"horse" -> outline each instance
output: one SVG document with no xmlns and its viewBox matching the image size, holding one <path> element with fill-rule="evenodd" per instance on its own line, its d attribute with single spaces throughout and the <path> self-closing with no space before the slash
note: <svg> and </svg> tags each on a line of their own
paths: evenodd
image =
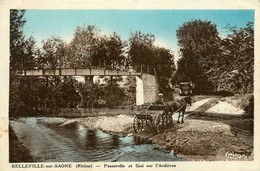
<svg viewBox="0 0 260 171">
<path fill-rule="evenodd" d="M 166 107 L 163 112 L 165 113 L 163 114 L 169 115 L 173 115 L 173 113 L 179 112 L 178 117 L 177 123 L 180 123 L 179 119 L 181 118 L 179 117 L 182 117 L 181 122 L 184 123 L 184 116 L 187 105 L 187 104 L 191 106 L 191 97 L 189 96 L 187 97 L 186 97 L 180 100 L 176 100 L 167 102 L 165 102 Z"/>
</svg>

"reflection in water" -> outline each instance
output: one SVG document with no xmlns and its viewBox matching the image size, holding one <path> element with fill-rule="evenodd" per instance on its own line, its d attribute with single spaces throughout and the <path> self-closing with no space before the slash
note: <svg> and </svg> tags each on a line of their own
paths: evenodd
<svg viewBox="0 0 260 171">
<path fill-rule="evenodd" d="M 151 143 L 151 142 L 147 140 L 137 136 L 134 136 L 133 138 L 136 145 L 146 144 Z"/>
<path fill-rule="evenodd" d="M 97 142 L 96 132 L 93 130 L 87 130 L 86 137 L 86 149 L 95 149 Z"/>
<path fill-rule="evenodd" d="M 118 148 L 120 143 L 119 136 L 117 135 L 112 135 L 111 139 L 112 137 L 112 145 L 111 143 L 112 148 L 118 149 L 116 148 Z"/>
<path fill-rule="evenodd" d="M 57 126 L 51 126 L 47 124 L 43 124 L 45 118 L 22 118 L 15 121 L 9 121 L 19 139 L 31 152 L 31 153 L 38 161 L 47 162 L 78 162 L 107 161 L 111 162 L 116 161 L 179 161 L 183 159 L 174 156 L 170 153 L 164 151 L 155 144 L 136 136 L 130 135 L 123 137 L 122 136 L 105 133 L 99 130 L 90 130 L 84 127 L 80 124 L 73 128 L 61 128 Z M 55 156 L 51 158 L 45 158 L 43 157 Z"/>
</svg>

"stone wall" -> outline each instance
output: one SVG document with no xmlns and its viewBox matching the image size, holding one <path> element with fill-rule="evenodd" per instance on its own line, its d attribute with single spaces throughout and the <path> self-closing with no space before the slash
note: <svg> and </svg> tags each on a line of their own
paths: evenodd
<svg viewBox="0 0 260 171">
<path fill-rule="evenodd" d="M 144 99 L 143 86 L 143 82 L 141 78 L 137 76 L 136 77 L 136 105 L 140 105 L 144 104 Z"/>
<path fill-rule="evenodd" d="M 143 73 L 140 79 L 138 76 L 136 79 L 136 104 L 139 105 L 146 103 L 155 103 L 159 98 L 158 96 L 159 92 L 158 83 L 156 78 L 154 75 L 146 74 Z"/>
</svg>

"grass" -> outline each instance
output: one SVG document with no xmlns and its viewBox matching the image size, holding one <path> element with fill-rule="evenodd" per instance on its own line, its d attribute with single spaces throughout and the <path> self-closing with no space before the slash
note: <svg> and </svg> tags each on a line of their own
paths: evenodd
<svg viewBox="0 0 260 171">
<path fill-rule="evenodd" d="M 238 94 L 231 97 L 228 97 L 226 98 L 227 102 L 233 105 L 234 106 L 245 110 L 246 114 L 245 116 L 250 118 L 254 118 L 254 98 L 253 94 Z"/>
<path fill-rule="evenodd" d="M 249 103 L 250 100 L 253 96 L 253 94 L 237 94 L 235 95 L 230 97 L 226 97 L 227 102 L 231 104 L 236 107 L 242 108 L 243 109 L 250 104 Z"/>
</svg>

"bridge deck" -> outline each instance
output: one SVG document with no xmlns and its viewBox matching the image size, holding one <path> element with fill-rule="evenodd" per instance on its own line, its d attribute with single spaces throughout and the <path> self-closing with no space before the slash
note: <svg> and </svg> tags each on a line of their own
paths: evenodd
<svg viewBox="0 0 260 171">
<path fill-rule="evenodd" d="M 113 70 L 99 69 L 41 69 L 37 70 L 26 70 L 21 74 L 19 75 L 24 76 L 139 76 L 143 74 L 139 72 L 130 72 Z"/>
</svg>

